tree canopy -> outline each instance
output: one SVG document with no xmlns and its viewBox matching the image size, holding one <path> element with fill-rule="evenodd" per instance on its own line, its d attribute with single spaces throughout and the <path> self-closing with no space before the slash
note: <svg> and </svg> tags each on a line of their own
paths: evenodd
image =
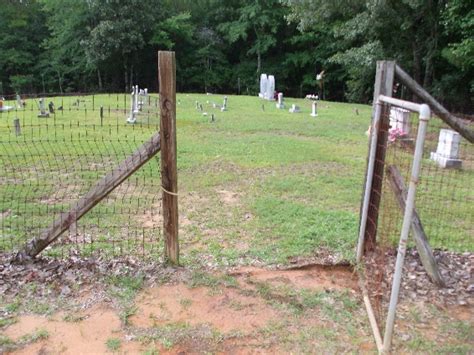
<svg viewBox="0 0 474 355">
<path fill-rule="evenodd" d="M 469 0 L 173 0 L 0 0 L 0 94 L 29 92 L 120 91 L 128 90 L 134 82 L 151 89 L 157 88 L 157 51 L 167 49 L 176 50 L 178 87 L 179 91 L 206 91 L 256 94 L 260 72 L 275 74 L 278 89 L 288 95 L 297 96 L 320 91 L 315 74 L 325 71 L 324 95 L 327 99 L 370 102 L 376 59 L 394 59 L 419 82 L 450 108 L 465 112 L 473 110 L 474 75 L 474 8 Z"/>
</svg>

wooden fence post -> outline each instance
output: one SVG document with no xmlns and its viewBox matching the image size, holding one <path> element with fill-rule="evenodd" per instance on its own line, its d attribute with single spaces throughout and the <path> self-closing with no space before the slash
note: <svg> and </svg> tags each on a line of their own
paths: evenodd
<svg viewBox="0 0 474 355">
<path fill-rule="evenodd" d="M 369 209 L 367 217 L 365 234 L 364 239 L 364 253 L 374 249 L 376 245 L 376 238 L 378 222 L 378 216 L 382 190 L 385 160 L 385 155 L 387 144 L 389 124 L 389 115 L 383 108 L 380 124 L 377 128 L 377 146 L 372 183 L 369 201 Z M 392 96 L 395 68 L 395 61 L 377 61 L 377 67 L 374 88 L 372 119 L 374 119 L 375 109 L 379 95 Z"/>
<path fill-rule="evenodd" d="M 21 129 L 20 122 L 19 118 L 15 118 L 14 120 L 15 134 L 17 136 L 21 135 Z"/>
<path fill-rule="evenodd" d="M 165 241 L 164 256 L 166 261 L 172 264 L 179 264 L 178 220 L 177 170 L 176 137 L 176 74 L 175 53 L 170 51 L 158 51 L 159 90 L 160 114 L 161 156 L 162 193 L 163 215 L 163 230 Z"/>
</svg>

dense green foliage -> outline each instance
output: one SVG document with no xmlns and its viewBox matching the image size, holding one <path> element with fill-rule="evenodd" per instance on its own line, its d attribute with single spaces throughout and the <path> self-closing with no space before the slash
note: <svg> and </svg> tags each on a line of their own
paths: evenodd
<svg viewBox="0 0 474 355">
<path fill-rule="evenodd" d="M 52 92 L 111 90 L 123 91 L 136 82 L 153 89 L 157 88 L 156 51 L 162 49 L 171 49 L 177 52 L 178 86 L 179 91 L 205 91 L 235 93 L 257 93 L 259 73 L 272 73 L 276 75 L 277 89 L 293 97 L 321 91 L 315 76 L 324 69 L 324 94 L 327 99 L 370 102 L 375 61 L 379 59 L 394 59 L 418 81 L 454 110 L 472 111 L 472 98 L 474 91 L 474 9 L 468 0 L 231 0 L 0 0 L 0 93 L 43 91 Z"/>
</svg>

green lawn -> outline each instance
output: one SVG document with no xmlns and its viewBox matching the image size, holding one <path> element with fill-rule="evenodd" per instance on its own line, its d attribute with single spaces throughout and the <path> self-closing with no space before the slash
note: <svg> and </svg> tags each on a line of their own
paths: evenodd
<svg viewBox="0 0 474 355">
<path fill-rule="evenodd" d="M 358 217 L 368 145 L 365 133 L 370 121 L 371 108 L 365 105 L 319 102 L 317 119 L 310 116 L 311 102 L 300 99 L 286 99 L 287 108 L 294 103 L 301 107 L 302 113 L 290 114 L 287 109 L 277 110 L 274 103 L 247 96 L 229 96 L 227 112 L 212 108 L 212 103 L 222 104 L 223 95 L 178 94 L 177 109 L 180 229 L 182 260 L 184 264 L 197 262 L 225 264 L 248 263 L 257 260 L 267 263 L 285 263 L 292 257 L 325 254 L 328 250 L 339 259 L 353 260 L 358 231 Z M 125 124 L 129 103 L 123 94 L 82 96 L 77 107 L 76 97 L 54 98 L 55 106 L 65 108 L 48 119 L 37 118 L 35 103 L 29 99 L 26 110 L 0 114 L 0 169 L 4 169 L 0 183 L 0 206 L 3 239 L 0 243 L 0 250 L 10 250 L 32 235 L 38 225 L 45 226 L 51 221 L 43 217 L 63 201 L 68 203 L 85 192 L 90 185 L 108 169 L 129 154 L 157 129 L 158 117 L 154 95 L 139 120 L 140 124 L 132 126 Z M 105 202 L 97 206 L 81 223 L 86 227 L 79 238 L 85 254 L 98 248 L 109 249 L 115 253 L 134 252 L 143 247 L 161 255 L 161 244 L 154 241 L 159 230 L 159 217 L 149 215 L 159 209 L 159 166 L 153 159 L 125 185 Z M 444 237 L 430 236 L 434 247 L 444 247 L 459 251 L 472 250 L 472 224 L 463 217 L 464 224 L 437 228 Z M 13 136 L 12 122 L 15 115 L 22 121 L 23 136 Z M 473 181 L 472 169 L 456 172 L 465 184 Z M 471 204 L 460 205 L 461 216 L 474 215 Z M 438 217 L 425 212 L 427 225 Z M 103 127 L 100 123 L 99 110 L 101 104 L 104 108 Z M 202 104 L 206 116 L 196 109 L 196 101 Z M 53 203 L 43 203 L 52 195 L 57 197 Z M 121 227 L 124 223 L 130 225 L 124 234 Z M 34 140 L 43 142 L 33 145 L 24 143 Z M 146 224 L 147 220 L 156 221 L 152 226 Z M 211 114 L 215 114 L 215 122 L 211 122 Z M 32 218 L 22 217 L 21 211 Z M 62 191 L 58 186 L 68 185 Z M 91 238 L 96 242 L 88 245 Z"/>
</svg>

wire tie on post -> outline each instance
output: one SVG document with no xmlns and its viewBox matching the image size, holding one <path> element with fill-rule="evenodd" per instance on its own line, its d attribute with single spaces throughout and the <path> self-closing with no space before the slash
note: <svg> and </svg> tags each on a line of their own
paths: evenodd
<svg viewBox="0 0 474 355">
<path fill-rule="evenodd" d="M 178 193 L 176 193 L 169 191 L 166 189 L 161 185 L 160 185 L 162 190 L 166 193 L 174 196 L 178 196 Z"/>
</svg>

